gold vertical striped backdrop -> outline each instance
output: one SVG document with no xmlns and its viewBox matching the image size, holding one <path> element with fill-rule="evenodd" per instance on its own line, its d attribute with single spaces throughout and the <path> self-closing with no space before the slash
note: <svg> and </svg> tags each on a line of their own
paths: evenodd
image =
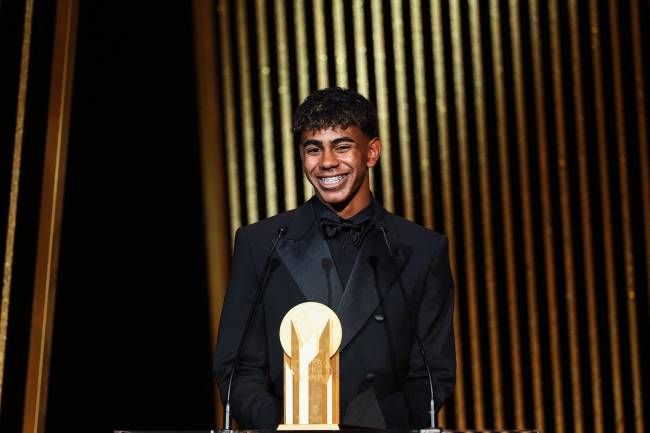
<svg viewBox="0 0 650 433">
<path fill-rule="evenodd" d="M 456 392 L 441 416 L 449 428 L 536 428 L 548 432 L 642 432 L 650 427 L 650 375 L 647 371 L 650 334 L 650 165 L 648 149 L 648 94 L 650 72 L 650 6 L 645 1 L 511 0 L 343 0 L 247 1 L 219 0 L 215 18 L 223 128 L 227 167 L 230 231 L 305 202 L 313 192 L 302 176 L 299 157 L 290 133 L 290 113 L 313 89 L 336 85 L 354 88 L 377 105 L 384 148 L 380 165 L 372 174 L 374 193 L 387 209 L 448 235 L 457 290 L 456 331 L 458 371 Z"/>
</svg>

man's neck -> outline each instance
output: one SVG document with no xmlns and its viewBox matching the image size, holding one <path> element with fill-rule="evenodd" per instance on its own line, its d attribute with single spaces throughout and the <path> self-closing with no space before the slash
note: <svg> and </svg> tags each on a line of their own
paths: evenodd
<svg viewBox="0 0 650 433">
<path fill-rule="evenodd" d="M 346 220 L 350 219 L 368 207 L 373 199 L 372 195 L 369 191 L 361 197 L 355 197 L 355 199 L 347 203 L 333 204 L 326 202 L 321 197 L 317 197 L 323 204 L 329 208 L 341 218 Z"/>
</svg>

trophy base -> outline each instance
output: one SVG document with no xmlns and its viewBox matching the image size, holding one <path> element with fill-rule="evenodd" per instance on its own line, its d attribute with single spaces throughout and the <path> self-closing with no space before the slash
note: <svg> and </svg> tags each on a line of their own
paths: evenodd
<svg viewBox="0 0 650 433">
<path fill-rule="evenodd" d="M 287 430 L 312 430 L 316 431 L 321 430 L 337 431 L 340 430 L 339 425 L 335 424 L 280 424 L 277 429 L 278 431 Z"/>
</svg>

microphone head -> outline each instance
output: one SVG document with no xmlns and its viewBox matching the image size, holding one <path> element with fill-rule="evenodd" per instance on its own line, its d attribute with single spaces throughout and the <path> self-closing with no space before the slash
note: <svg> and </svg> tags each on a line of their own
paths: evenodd
<svg viewBox="0 0 650 433">
<path fill-rule="evenodd" d="M 383 224 L 378 224 L 376 227 L 377 229 L 381 234 L 385 245 L 387 249 L 389 254 L 391 257 L 395 257 L 395 252 L 392 248 L 388 238 L 387 231 L 384 226 Z"/>
<path fill-rule="evenodd" d="M 275 250 L 278 245 L 280 240 L 284 236 L 287 231 L 286 227 L 282 227 L 280 228 L 279 228 L 277 237 L 273 240 L 273 245 L 267 257 L 267 261 L 271 256 Z"/>
</svg>

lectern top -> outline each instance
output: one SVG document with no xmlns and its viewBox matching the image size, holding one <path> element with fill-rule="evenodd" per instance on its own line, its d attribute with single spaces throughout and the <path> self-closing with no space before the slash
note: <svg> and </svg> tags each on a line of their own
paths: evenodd
<svg viewBox="0 0 650 433">
<path fill-rule="evenodd" d="M 115 430 L 114 433 L 277 433 L 277 430 L 227 430 L 216 429 L 212 430 Z M 523 429 L 475 430 L 471 429 L 459 430 L 440 429 L 444 433 L 541 433 L 537 430 Z M 386 430 L 374 429 L 363 429 L 357 428 L 347 429 L 343 428 L 346 432 L 355 433 L 427 433 L 432 430 L 426 429 L 390 429 Z M 295 430 L 291 433 L 314 433 L 314 430 L 308 431 Z"/>
</svg>

